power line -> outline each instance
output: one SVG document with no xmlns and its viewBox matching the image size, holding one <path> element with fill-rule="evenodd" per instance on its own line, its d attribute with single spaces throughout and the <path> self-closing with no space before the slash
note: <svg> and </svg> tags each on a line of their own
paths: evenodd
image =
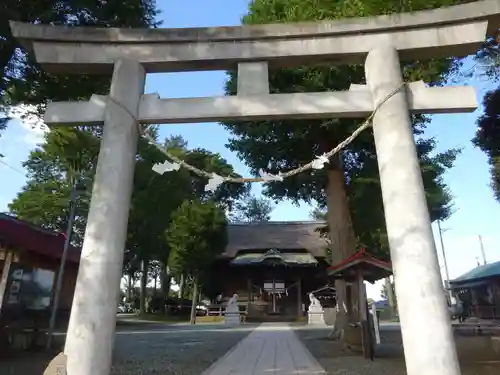
<svg viewBox="0 0 500 375">
<path fill-rule="evenodd" d="M 22 177 L 27 177 L 25 172 L 22 171 L 12 166 L 4 161 L 0 158 L 0 163 L 6 166 L 16 172 L 22 175 L 24 176 Z M 91 197 L 91 192 L 86 189 L 85 190 L 84 192 L 80 191 L 80 193 L 85 195 L 89 197 Z M 45 191 L 45 189 L 40 189 L 41 191 Z M 78 190 L 82 190 L 81 188 Z M 36 188 L 35 190 L 37 190 Z"/>
<path fill-rule="evenodd" d="M 0 158 L 0 163 L 4 165 L 18 173 L 23 174 L 21 175 L 26 176 L 26 173 L 10 165 L 4 161 Z"/>
</svg>

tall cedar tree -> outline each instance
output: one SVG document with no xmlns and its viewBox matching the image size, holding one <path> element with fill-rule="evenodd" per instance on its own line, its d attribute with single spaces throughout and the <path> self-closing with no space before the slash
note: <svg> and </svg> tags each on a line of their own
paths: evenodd
<svg viewBox="0 0 500 375">
<path fill-rule="evenodd" d="M 191 323 L 194 323 L 199 284 L 205 274 L 210 271 L 217 256 L 223 252 L 227 244 L 227 221 L 223 208 L 212 200 L 204 201 L 196 200 L 187 200 L 173 213 L 171 223 L 166 233 L 167 241 L 171 248 L 171 256 L 170 265 L 178 272 L 191 277 L 193 281 L 193 292 L 191 316 Z"/>
<path fill-rule="evenodd" d="M 290 199 L 296 202 L 302 200 L 328 207 L 328 221 L 334 263 L 341 262 L 362 245 L 380 257 L 389 258 L 377 164 L 372 132 L 366 131 L 337 158 L 331 161 L 324 170 L 300 174 L 282 181 L 266 184 L 265 194 L 274 199 Z M 270 121 L 227 123 L 223 125 L 235 136 L 230 141 L 228 147 L 239 154 L 255 174 L 261 168 L 273 173 L 297 167 L 328 151 L 342 141 L 360 125 L 362 120 L 343 119 Z M 253 0 L 249 6 L 249 12 L 243 19 L 243 24 L 258 24 L 326 20 L 421 10 L 460 3 L 465 1 L 443 0 L 439 1 L 419 0 L 408 2 L 396 0 L 363 0 L 354 2 L 346 0 Z M 351 83 L 365 84 L 364 67 L 359 66 L 303 67 L 292 69 L 278 69 L 269 71 L 271 93 L 316 92 L 348 90 Z M 425 139 L 423 132 L 430 119 L 423 116 L 412 116 L 413 124 L 431 218 L 443 219 L 450 215 L 451 196 L 442 179 L 444 171 L 451 166 L 459 150 L 451 150 L 439 154 L 435 154 L 435 139 Z M 435 59 L 428 61 L 417 61 L 405 62 L 402 69 L 406 81 L 422 80 L 431 85 L 440 85 L 449 74 L 456 72 L 460 65 L 455 59 Z M 226 89 L 228 95 L 234 95 L 237 91 L 236 75 L 231 72 Z M 343 309 L 336 330 L 341 334 L 347 322 Z M 340 304 L 345 298 L 345 285 L 341 281 L 337 285 Z M 349 318 L 357 321 L 357 317 L 353 316 Z"/>
</svg>

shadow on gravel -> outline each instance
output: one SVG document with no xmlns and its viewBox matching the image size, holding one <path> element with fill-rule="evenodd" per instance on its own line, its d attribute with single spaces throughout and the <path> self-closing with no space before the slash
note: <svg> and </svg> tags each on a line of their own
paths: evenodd
<svg viewBox="0 0 500 375">
<path fill-rule="evenodd" d="M 117 328 L 113 358 L 113 365 L 110 375 L 199 375 L 214 362 L 222 356 L 251 332 L 254 327 L 249 325 L 236 328 L 230 328 L 222 326 L 172 326 L 145 324 Z M 52 358 L 63 348 L 64 335 L 55 336 L 54 342 L 58 344 L 59 350 L 34 352 L 18 352 L 6 358 L 0 358 L 0 375 L 41 375 Z"/>
<path fill-rule="evenodd" d="M 344 348 L 342 344 L 328 339 L 329 329 L 312 329 L 302 328 L 295 331 L 298 336 L 311 353 L 325 369 L 329 375 L 406 375 L 402 341 L 400 332 L 395 330 L 381 331 L 381 343 L 377 348 L 375 362 L 364 359 L 358 354 Z M 500 337 L 462 336 L 456 334 L 455 339 L 461 367 L 462 375 L 498 375 L 500 366 Z"/>
</svg>

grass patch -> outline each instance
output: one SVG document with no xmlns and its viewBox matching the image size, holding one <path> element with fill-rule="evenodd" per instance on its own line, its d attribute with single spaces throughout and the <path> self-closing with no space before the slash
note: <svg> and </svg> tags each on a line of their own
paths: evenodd
<svg viewBox="0 0 500 375">
<path fill-rule="evenodd" d="M 196 317 L 196 322 L 199 323 L 219 323 L 224 321 L 224 316 L 210 316 L 206 315 L 208 316 L 200 316 Z"/>
<path fill-rule="evenodd" d="M 387 317 L 389 318 L 381 319 L 380 320 L 381 324 L 382 322 L 389 323 L 398 323 L 400 322 L 398 317 Z"/>
<path fill-rule="evenodd" d="M 189 317 L 182 317 L 172 316 L 160 314 L 145 314 L 139 315 L 135 315 L 128 317 L 124 320 L 139 320 L 155 322 L 171 322 L 169 323 L 185 322 L 189 321 Z"/>
</svg>

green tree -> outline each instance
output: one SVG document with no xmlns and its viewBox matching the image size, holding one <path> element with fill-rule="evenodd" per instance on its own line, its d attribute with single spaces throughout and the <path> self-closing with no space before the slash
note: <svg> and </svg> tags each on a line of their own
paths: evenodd
<svg viewBox="0 0 500 375">
<path fill-rule="evenodd" d="M 500 86 L 486 93 L 483 102 L 483 113 L 477 120 L 477 129 L 476 134 L 472 143 L 486 153 L 490 167 L 491 181 L 491 186 L 496 200 L 500 202 L 500 106 Z M 497 82 L 500 80 L 500 47 L 497 39 L 491 38 L 485 43 L 483 48 L 476 54 L 475 59 L 478 64 L 482 67 L 480 73 L 490 79 Z"/>
<path fill-rule="evenodd" d="M 475 64 L 474 68 L 480 68 L 476 70 L 478 70 L 480 74 L 485 76 L 488 78 L 498 80 L 500 77 L 500 38 L 495 38 L 491 37 L 486 40 L 481 49 L 474 55 Z M 472 69 L 469 73 L 475 73 L 474 70 L 476 69 Z"/>
<path fill-rule="evenodd" d="M 126 287 L 126 294 L 127 302 L 132 302 L 134 297 L 134 289 L 136 280 L 139 276 L 140 270 L 140 266 L 137 255 L 129 249 L 125 249 L 124 256 L 122 274 L 127 284 Z"/>
<path fill-rule="evenodd" d="M 145 303 L 145 288 L 151 260 L 162 262 L 163 269 L 161 273 L 162 297 L 166 297 L 168 291 L 165 287 L 168 279 L 166 268 L 168 264 L 170 249 L 164 234 L 170 223 L 172 218 L 171 214 L 187 199 L 215 199 L 226 207 L 230 207 L 241 195 L 246 193 L 247 189 L 246 185 L 222 185 L 214 193 L 206 192 L 204 188 L 207 181 L 191 174 L 188 170 L 182 168 L 178 171 L 160 175 L 152 170 L 153 164 L 165 161 L 165 155 L 142 138 L 139 143 L 138 152 L 130 214 L 127 246 L 137 257 L 136 261 L 145 263 L 141 281 L 141 296 L 140 311 L 144 313 Z M 234 175 L 234 168 L 218 155 L 203 149 L 188 150 L 186 141 L 180 137 L 176 136 L 166 139 L 163 143 L 168 150 L 172 153 L 198 168 L 223 175 Z M 158 129 L 155 127 L 147 129 L 154 139 L 158 139 Z"/>
<path fill-rule="evenodd" d="M 487 93 L 484 98 L 483 103 L 484 112 L 477 120 L 478 128 L 473 143 L 486 153 L 490 167 L 491 179 L 491 184 L 496 200 L 500 202 L 500 87 Z"/>
<path fill-rule="evenodd" d="M 381 290 L 380 292 L 381 298 L 387 300 L 388 298 L 389 292 L 388 294 L 388 289 L 386 284 L 384 284 L 381 286 Z"/>
<path fill-rule="evenodd" d="M 73 243 L 78 246 L 82 245 L 96 164 L 99 151 L 100 128 L 62 128 L 55 128 L 45 135 L 44 141 L 31 153 L 24 165 L 28 172 L 28 182 L 9 206 L 10 212 L 20 218 L 47 229 L 65 232 L 69 216 L 69 205 L 72 182 L 76 177 L 86 188 L 86 193 L 80 194 L 77 200 L 76 215 L 73 227 Z M 161 261 L 166 269 L 169 255 L 169 248 L 163 235 L 170 222 L 172 212 L 187 198 L 217 199 L 228 207 L 242 195 L 247 193 L 247 185 L 223 185 L 214 194 L 203 191 L 206 180 L 198 178 L 185 169 L 160 176 L 151 169 L 154 164 L 165 160 L 165 155 L 155 147 L 142 139 L 139 141 L 128 229 L 127 248 L 132 251 L 124 260 L 124 272 L 129 276 L 135 277 L 143 261 L 147 275 L 150 260 Z M 211 172 L 234 175 L 234 169 L 220 156 L 202 149 L 188 150 L 186 142 L 180 137 L 172 137 L 164 142 L 169 149 L 192 164 Z M 157 128 L 153 127 L 147 130 L 157 139 Z M 141 300 L 144 309 L 144 296 Z M 167 275 L 163 273 L 164 280 Z M 166 295 L 167 291 L 161 292 Z"/>
<path fill-rule="evenodd" d="M 388 257 L 388 250 L 375 148 L 371 131 L 366 131 L 353 142 L 350 147 L 332 160 L 324 170 L 300 174 L 282 181 L 266 184 L 264 193 L 275 200 L 290 199 L 295 202 L 317 203 L 321 207 L 328 207 L 329 236 L 331 241 L 333 262 L 339 262 L 363 246 L 379 257 Z M 224 123 L 225 127 L 234 135 L 227 147 L 237 152 L 255 174 L 262 168 L 274 174 L 287 169 L 295 168 L 328 151 L 346 138 L 361 124 L 361 120 L 345 119 L 274 121 Z M 250 24 L 313 21 L 412 11 L 459 3 L 464 1 L 423 1 L 402 2 L 398 0 L 380 1 L 364 0 L 353 3 L 347 0 L 329 1 L 305 0 L 255 0 L 249 4 L 249 12 L 243 19 L 243 23 Z M 363 66 L 323 66 L 314 68 L 278 69 L 269 72 L 271 93 L 312 92 L 348 90 L 351 83 L 365 83 Z M 429 120 L 426 116 L 412 116 L 417 146 L 432 219 L 447 217 L 451 212 L 451 196 L 442 180 L 443 172 L 452 165 L 459 150 L 453 150 L 435 155 L 435 140 L 424 138 L 423 132 Z M 403 70 L 406 81 L 423 80 L 431 85 L 439 85 L 451 74 L 456 72 L 461 64 L 454 59 L 434 59 L 427 61 L 405 62 Z M 237 91 L 235 74 L 231 74 L 226 88 L 227 94 L 233 95 Z M 348 321 L 343 309 L 335 331 L 341 334 Z M 338 281 L 337 288 L 340 304 L 345 298 L 345 284 Z"/>
<path fill-rule="evenodd" d="M 0 104 L 9 105 L 24 102 L 38 105 L 49 100 L 78 100 L 87 99 L 94 93 L 106 94 L 109 88 L 110 76 L 101 77 L 82 75 L 55 75 L 44 72 L 36 62 L 32 54 L 27 54 L 25 50 L 12 35 L 9 25 L 9 20 L 31 23 L 35 23 L 72 26 L 119 27 L 155 27 L 160 24 L 154 19 L 158 13 L 155 0 L 134 0 L 112 1 L 64 0 L 60 1 L 50 0 L 2 0 L 0 7 Z"/>
<path fill-rule="evenodd" d="M 30 222 L 43 228 L 62 232 L 66 230 L 69 217 L 70 200 L 72 186 L 76 179 L 86 191 L 79 194 L 76 203 L 75 219 L 73 226 L 72 242 L 79 247 L 82 243 L 90 201 L 90 196 L 99 147 L 99 139 L 90 129 L 82 128 L 56 128 L 45 135 L 44 142 L 30 153 L 27 161 L 22 164 L 27 171 L 28 182 L 9 206 L 10 212 L 19 218 Z"/>
<path fill-rule="evenodd" d="M 12 35 L 9 24 L 9 20 L 31 23 L 77 26 L 89 25 L 99 27 L 154 27 L 158 25 L 155 19 L 157 12 L 154 0 L 126 0 L 119 2 L 94 2 L 85 0 L 69 1 L 39 0 L 4 0 L 0 6 L 0 115 L 5 107 L 22 103 L 33 104 L 42 107 L 46 101 L 85 100 L 95 93 L 105 94 L 109 90 L 110 76 L 56 75 L 47 73 L 36 63 L 32 54 L 28 54 Z M 29 159 L 24 165 L 28 171 L 28 182 L 22 191 L 10 206 L 11 213 L 46 228 L 57 230 L 64 230 L 68 219 L 70 192 L 73 179 L 78 178 L 90 191 L 95 162 L 98 151 L 98 140 L 91 136 L 99 133 L 99 129 L 88 129 L 81 127 L 75 129 L 63 128 L 54 129 L 46 138 L 46 142 L 30 154 Z M 81 195 L 78 199 L 73 241 L 78 245 L 82 242 L 89 202 L 88 195 Z M 8 119 L 0 117 L 0 127 L 5 127 Z M 80 154 L 84 155 L 83 166 L 79 158 Z M 89 152 L 93 157 L 87 159 Z"/>
<path fill-rule="evenodd" d="M 154 164 L 165 160 L 163 153 L 142 138 L 139 142 L 134 178 L 134 183 L 128 224 L 127 241 L 126 247 L 135 256 L 130 265 L 125 265 L 125 269 L 129 269 L 134 273 L 138 268 L 141 275 L 140 313 L 145 313 L 146 297 L 146 289 L 152 261 L 160 261 L 166 267 L 170 250 L 164 238 L 164 232 L 170 222 L 170 215 L 181 203 L 186 196 L 185 188 L 189 183 L 189 177 L 182 174 L 171 174 L 163 177 L 152 170 Z M 157 128 L 152 128 L 148 130 L 157 139 Z"/>
<path fill-rule="evenodd" d="M 190 175 L 192 183 L 189 189 L 191 196 L 201 199 L 202 201 L 209 200 L 215 200 L 226 209 L 231 210 L 234 205 L 244 196 L 248 194 L 249 188 L 248 184 L 225 183 L 219 186 L 215 192 L 209 192 L 205 191 L 206 179 L 194 176 L 183 167 L 179 173 L 185 173 Z M 212 172 L 221 175 L 236 177 L 242 177 L 235 173 L 233 167 L 223 158 L 217 153 L 213 153 L 207 150 L 200 148 L 196 148 L 184 152 L 181 156 L 182 159 L 193 166 L 211 173 Z"/>
<path fill-rule="evenodd" d="M 271 214 L 274 208 L 272 202 L 264 197 L 259 197 L 248 195 L 244 199 L 237 203 L 230 220 L 237 222 L 260 222 L 269 221 L 271 217 Z"/>
<path fill-rule="evenodd" d="M 381 288 L 381 293 L 380 293 L 382 298 L 388 301 L 388 305 L 391 313 L 392 316 L 396 313 L 397 307 L 395 296 L 395 286 L 393 282 L 391 282 L 390 278 L 386 278 L 384 283 Z"/>
<path fill-rule="evenodd" d="M 387 279 L 386 277 L 385 282 L 381 287 L 381 289 L 380 294 L 383 299 L 389 300 L 391 297 L 391 289 L 390 289 L 392 286 L 392 294 L 394 294 L 395 289 L 393 281 L 392 283 L 388 277 Z"/>
<path fill-rule="evenodd" d="M 223 252 L 227 244 L 227 222 L 223 208 L 214 201 L 204 201 L 197 200 L 186 200 L 172 215 L 172 221 L 166 233 L 167 240 L 172 250 L 170 264 L 177 271 L 192 278 L 193 284 L 191 319 L 191 324 L 195 323 L 199 284 L 205 273 L 209 272 L 217 256 Z"/>
<path fill-rule="evenodd" d="M 323 209 L 319 207 L 315 207 L 310 213 L 310 215 L 311 219 L 319 221 L 326 221 L 327 219 L 327 212 Z"/>
</svg>

